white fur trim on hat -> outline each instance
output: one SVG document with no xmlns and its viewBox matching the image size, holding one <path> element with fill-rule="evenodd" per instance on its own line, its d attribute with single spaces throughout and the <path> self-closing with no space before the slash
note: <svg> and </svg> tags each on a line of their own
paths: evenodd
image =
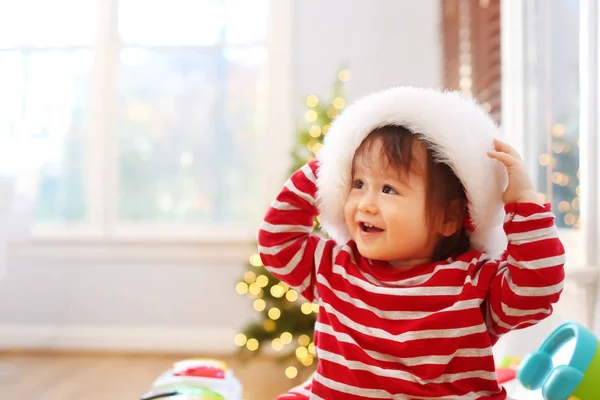
<svg viewBox="0 0 600 400">
<path fill-rule="evenodd" d="M 438 90 L 407 87 L 397 87 L 366 96 L 345 109 L 334 121 L 325 138 L 324 145 L 317 156 L 319 163 L 317 186 L 321 226 L 337 243 L 345 243 L 351 238 L 344 219 L 344 204 L 351 186 L 351 169 L 354 153 L 366 137 L 376 128 L 388 125 L 401 125 L 418 135 L 438 154 L 438 160 L 447 163 L 459 178 L 465 188 L 469 204 L 469 213 L 474 230 L 469 236 L 474 249 L 487 253 L 494 258 L 500 257 L 506 248 L 507 240 L 502 228 L 504 213 L 502 195 L 507 183 L 507 175 L 503 165 L 487 156 L 487 151 L 493 149 L 493 139 L 502 137 L 500 130 L 486 112 L 473 101 L 455 92 L 442 92 Z"/>
</svg>

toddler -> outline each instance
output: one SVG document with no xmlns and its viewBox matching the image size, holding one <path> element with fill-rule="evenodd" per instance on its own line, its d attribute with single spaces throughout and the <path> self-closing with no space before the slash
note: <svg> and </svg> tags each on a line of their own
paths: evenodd
<svg viewBox="0 0 600 400">
<path fill-rule="evenodd" d="M 315 343 L 319 361 L 314 377 L 278 399 L 506 399 L 506 391 L 497 384 L 492 348 L 500 336 L 510 331 L 531 326 L 549 315 L 562 290 L 564 255 L 549 204 L 540 204 L 524 163 L 512 147 L 500 140 L 500 131 L 486 113 L 475 104 L 455 93 L 413 88 L 394 88 L 365 97 L 345 110 L 333 123 L 318 156 L 292 175 L 269 209 L 259 231 L 259 251 L 263 262 L 272 274 L 321 307 L 315 327 Z M 313 220 L 318 214 L 329 239 L 313 233 Z"/>
</svg>

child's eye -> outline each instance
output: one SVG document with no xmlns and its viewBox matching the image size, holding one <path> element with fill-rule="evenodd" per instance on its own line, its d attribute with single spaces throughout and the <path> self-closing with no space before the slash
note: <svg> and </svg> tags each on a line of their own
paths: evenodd
<svg viewBox="0 0 600 400">
<path fill-rule="evenodd" d="M 384 185 L 382 192 L 388 194 L 397 194 L 396 190 L 392 188 L 392 187 L 388 185 Z"/>
<path fill-rule="evenodd" d="M 358 189 L 362 189 L 362 188 L 364 185 L 363 181 L 361 180 L 354 180 L 352 186 L 352 188 Z"/>
</svg>

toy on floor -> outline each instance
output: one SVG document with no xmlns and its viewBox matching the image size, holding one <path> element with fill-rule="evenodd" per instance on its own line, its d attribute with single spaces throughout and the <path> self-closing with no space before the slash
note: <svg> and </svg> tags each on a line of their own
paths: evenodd
<svg viewBox="0 0 600 400">
<path fill-rule="evenodd" d="M 162 399 L 167 400 L 242 400 L 242 390 L 240 382 L 235 378 L 232 371 L 223 362 L 205 359 L 191 359 L 181 361 L 174 364 L 173 368 L 162 374 L 153 384 L 150 391 L 143 396 L 142 400 Z"/>
<path fill-rule="evenodd" d="M 600 398 L 600 352 L 596 336 L 586 328 L 574 322 L 567 322 L 555 329 L 542 344 L 538 350 L 526 356 L 517 370 L 517 378 L 524 387 L 531 390 L 542 388 L 542 395 L 545 400 L 595 400 Z M 554 365 L 553 358 L 558 352 L 565 353 L 564 365 Z M 572 352 L 566 353 L 572 347 Z"/>
<path fill-rule="evenodd" d="M 504 384 L 513 380 L 516 378 L 516 371 L 518 367 L 522 360 L 520 358 L 512 356 L 507 356 L 501 362 L 496 369 L 496 373 L 497 379 L 499 384 Z"/>
</svg>

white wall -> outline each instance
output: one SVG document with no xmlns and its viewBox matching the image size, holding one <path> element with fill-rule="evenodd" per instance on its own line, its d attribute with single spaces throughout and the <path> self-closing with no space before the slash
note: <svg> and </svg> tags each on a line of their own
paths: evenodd
<svg viewBox="0 0 600 400">
<path fill-rule="evenodd" d="M 97 348 L 168 351 L 224 351 L 232 348 L 232 337 L 243 324 L 255 315 L 249 301 L 235 293 L 234 286 L 244 270 L 247 258 L 251 251 L 250 245 L 200 245 L 158 246 L 154 244 L 125 245 L 63 244 L 59 246 L 36 247 L 34 251 L 26 247 L 13 248 L 7 275 L 0 285 L 0 347 L 34 347 Z M 439 86 L 441 79 L 440 52 L 438 36 L 439 0 L 402 1 L 398 0 L 298 0 L 293 2 L 291 65 L 293 113 L 300 118 L 304 112 L 303 98 L 309 94 L 327 95 L 340 63 L 348 62 L 353 77 L 347 87 L 349 101 L 372 91 L 396 85 Z M 289 149 L 272 149 L 277 152 Z"/>
<path fill-rule="evenodd" d="M 293 41 L 294 53 L 293 88 L 296 114 L 300 119 L 305 110 L 304 97 L 309 94 L 328 95 L 340 63 L 347 63 L 352 74 L 347 90 L 348 99 L 352 100 L 369 93 L 396 85 L 439 87 L 442 83 L 441 47 L 439 29 L 439 1 L 433 0 L 407 1 L 389 0 L 303 0 L 294 2 L 295 25 Z"/>
</svg>

